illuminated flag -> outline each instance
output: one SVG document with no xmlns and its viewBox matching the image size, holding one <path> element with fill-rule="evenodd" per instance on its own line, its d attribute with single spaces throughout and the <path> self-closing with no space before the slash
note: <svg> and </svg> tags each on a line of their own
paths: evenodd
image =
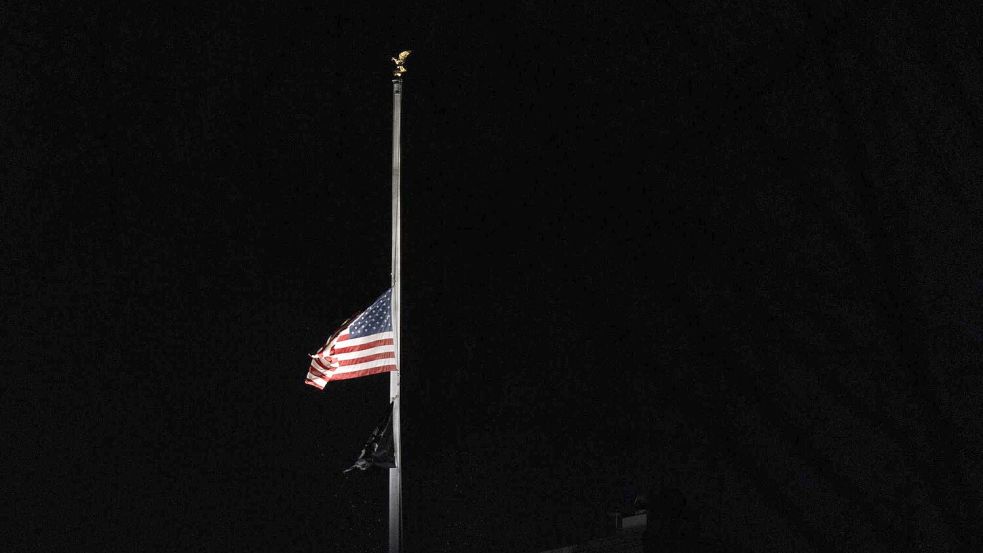
<svg viewBox="0 0 983 553">
<path fill-rule="evenodd" d="M 305 383 L 322 390 L 329 380 L 347 379 L 396 370 L 394 339 L 392 323 L 391 300 L 392 291 L 390 288 L 367 309 L 337 331 L 317 353 L 313 355 Z"/>
</svg>

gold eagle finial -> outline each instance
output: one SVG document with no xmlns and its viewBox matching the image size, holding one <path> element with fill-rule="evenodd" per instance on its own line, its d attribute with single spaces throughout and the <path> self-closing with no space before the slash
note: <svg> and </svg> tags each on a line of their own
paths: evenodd
<svg viewBox="0 0 983 553">
<path fill-rule="evenodd" d="M 395 69 L 393 75 L 397 77 L 400 77 L 407 71 L 404 65 L 406 58 L 411 54 L 410 50 L 399 52 L 398 57 L 392 58 L 391 59 L 395 64 Z"/>
</svg>

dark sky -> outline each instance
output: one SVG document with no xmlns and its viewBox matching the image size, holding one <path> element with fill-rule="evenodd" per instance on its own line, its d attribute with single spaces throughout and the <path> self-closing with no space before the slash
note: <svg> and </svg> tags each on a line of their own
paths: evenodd
<svg viewBox="0 0 983 553">
<path fill-rule="evenodd" d="M 386 542 L 386 475 L 343 474 L 387 404 L 387 376 L 332 383 L 322 393 L 303 385 L 308 357 L 348 315 L 365 307 L 389 285 L 390 55 L 412 47 L 404 98 L 403 468 L 407 551 L 541 551 L 606 534 L 606 514 L 636 492 L 676 486 L 700 517 L 704 539 L 736 551 L 979 551 L 981 547 L 983 278 L 983 63 L 979 55 L 980 10 L 971 2 L 915 10 L 886 3 L 743 3 L 710 2 L 574 3 L 337 9 L 330 3 L 224 7 L 23 6 L 6 9 L 0 25 L 0 217 L 4 379 L 0 394 L 0 543 L 6 551 L 382 551 Z"/>
</svg>

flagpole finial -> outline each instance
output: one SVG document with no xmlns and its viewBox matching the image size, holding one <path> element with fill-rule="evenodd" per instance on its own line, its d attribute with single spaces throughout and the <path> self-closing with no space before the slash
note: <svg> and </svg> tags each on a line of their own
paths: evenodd
<svg viewBox="0 0 983 553">
<path fill-rule="evenodd" d="M 407 70 L 404 65 L 406 59 L 411 53 L 410 49 L 399 53 L 397 57 L 390 58 L 395 63 L 395 68 L 393 72 L 393 77 L 401 77 Z"/>
</svg>

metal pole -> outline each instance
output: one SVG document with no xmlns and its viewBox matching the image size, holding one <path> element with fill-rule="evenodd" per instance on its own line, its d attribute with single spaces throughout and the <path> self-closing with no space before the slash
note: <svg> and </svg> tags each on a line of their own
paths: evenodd
<svg viewBox="0 0 983 553">
<path fill-rule="evenodd" d="M 405 71 L 403 63 L 410 52 L 404 52 L 392 60 L 396 63 L 393 81 L 393 130 L 392 155 L 392 319 L 397 370 L 390 372 L 390 399 L 393 405 L 393 413 L 392 428 L 395 452 L 395 467 L 389 470 L 389 553 L 399 553 L 402 541 L 401 462 L 400 407 L 400 372 L 402 368 L 400 361 L 400 304 L 401 294 L 400 271 L 400 136 L 402 75 Z"/>
</svg>

